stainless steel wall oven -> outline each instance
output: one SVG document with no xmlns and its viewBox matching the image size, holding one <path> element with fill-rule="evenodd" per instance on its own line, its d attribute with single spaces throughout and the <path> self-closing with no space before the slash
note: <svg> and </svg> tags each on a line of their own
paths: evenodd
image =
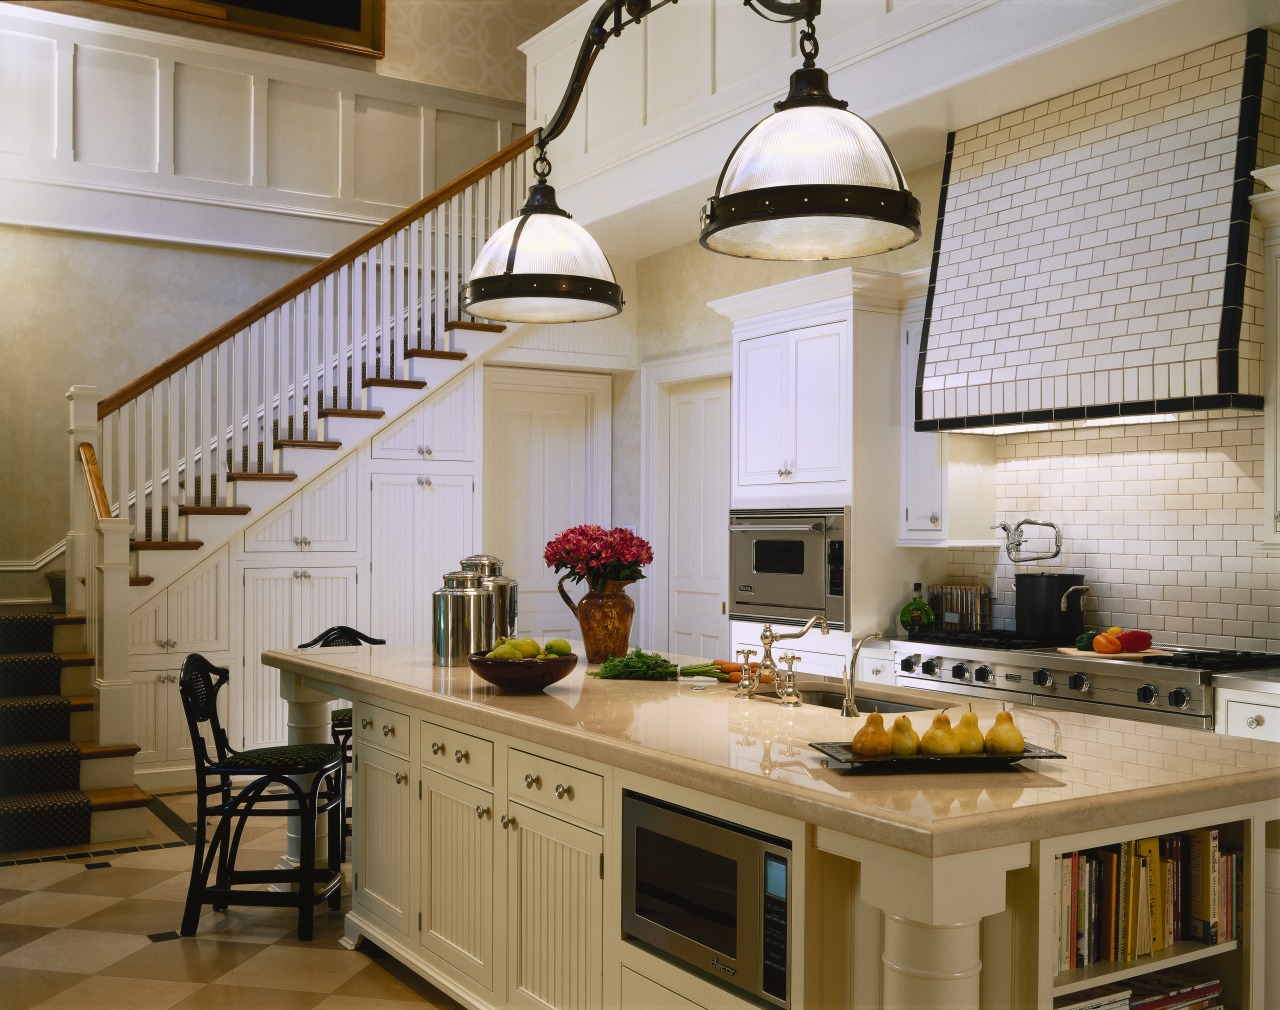
<svg viewBox="0 0 1280 1010">
<path fill-rule="evenodd" d="M 790 910 L 792 889 L 791 842 L 639 794 L 623 792 L 623 882 L 622 929 L 629 939 L 767 1007 L 789 1007 Z"/>
<path fill-rule="evenodd" d="M 845 532 L 849 529 L 849 509 L 803 509 L 731 510 L 729 520 L 730 595 L 729 614 L 730 618 L 786 625 L 802 625 L 815 614 L 823 615 L 829 627 L 839 630 L 847 628 L 849 574 Z"/>
</svg>

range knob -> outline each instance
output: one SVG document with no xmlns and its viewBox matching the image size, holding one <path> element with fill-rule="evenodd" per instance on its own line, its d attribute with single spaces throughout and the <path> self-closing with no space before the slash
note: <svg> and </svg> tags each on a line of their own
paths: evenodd
<svg viewBox="0 0 1280 1010">
<path fill-rule="evenodd" d="M 953 679 L 964 680 L 968 678 L 968 669 L 967 664 L 960 662 L 953 665 L 951 671 Z"/>
<path fill-rule="evenodd" d="M 900 661 L 900 668 L 902 672 L 909 673 L 914 671 L 917 660 L 915 656 L 907 656 Z"/>
<path fill-rule="evenodd" d="M 1049 687 L 1053 686 L 1053 676 L 1051 672 L 1044 667 L 1033 672 L 1032 676 L 1033 684 L 1040 687 Z"/>
<path fill-rule="evenodd" d="M 994 681 L 992 668 L 988 665 L 981 665 L 975 670 L 973 675 L 976 682 L 987 683 Z"/>
<path fill-rule="evenodd" d="M 1082 672 L 1078 672 L 1070 675 L 1068 679 L 1068 685 L 1071 690 L 1083 693 L 1088 692 L 1090 688 L 1090 682 L 1088 676 Z"/>
<path fill-rule="evenodd" d="M 1137 698 L 1141 703 L 1151 705 L 1156 703 L 1158 696 L 1158 690 L 1153 684 L 1144 684 L 1137 689 Z"/>
<path fill-rule="evenodd" d="M 921 664 L 921 672 L 930 676 L 936 676 L 938 669 L 938 661 L 935 659 L 924 660 Z"/>
<path fill-rule="evenodd" d="M 1183 688 L 1175 688 L 1168 693 L 1168 702 L 1171 707 L 1182 709 L 1187 707 L 1190 699 L 1187 691 Z"/>
</svg>

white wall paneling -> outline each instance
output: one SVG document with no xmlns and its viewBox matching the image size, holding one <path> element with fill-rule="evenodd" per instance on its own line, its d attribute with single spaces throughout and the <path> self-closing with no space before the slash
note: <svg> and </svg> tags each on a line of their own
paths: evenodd
<svg viewBox="0 0 1280 1010">
<path fill-rule="evenodd" d="M 521 105 L 349 69 L 77 18 L 34 7 L 0 6 L 0 221 L 29 226 L 63 228 L 326 256 L 494 152 L 524 129 Z"/>
</svg>

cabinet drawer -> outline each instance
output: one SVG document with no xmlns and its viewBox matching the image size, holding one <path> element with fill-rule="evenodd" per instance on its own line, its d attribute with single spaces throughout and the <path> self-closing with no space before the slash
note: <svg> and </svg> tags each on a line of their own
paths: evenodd
<svg viewBox="0 0 1280 1010">
<path fill-rule="evenodd" d="M 508 794 L 511 799 L 537 806 L 557 815 L 568 815 L 596 825 L 603 824 L 603 778 L 599 775 L 536 755 L 513 749 L 509 752 L 508 767 Z"/>
<path fill-rule="evenodd" d="M 410 720 L 408 715 L 365 703 L 358 702 L 353 705 L 352 719 L 353 735 L 355 739 L 365 744 L 399 756 L 408 757 Z"/>
<path fill-rule="evenodd" d="M 423 721 L 422 765 L 458 779 L 485 786 L 493 786 L 493 742 L 453 729 Z"/>
<path fill-rule="evenodd" d="M 1230 735 L 1275 742 L 1280 742 L 1280 705 L 1266 705 L 1250 701 L 1228 700 L 1226 704 L 1226 723 L 1225 732 Z"/>
</svg>

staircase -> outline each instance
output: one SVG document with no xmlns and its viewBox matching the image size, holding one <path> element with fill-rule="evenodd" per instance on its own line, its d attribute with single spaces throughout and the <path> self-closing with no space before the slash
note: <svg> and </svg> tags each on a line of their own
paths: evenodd
<svg viewBox="0 0 1280 1010">
<path fill-rule="evenodd" d="M 65 614 L 55 604 L 0 606 L 0 853 L 87 844 L 108 838 L 145 835 L 145 807 L 151 796 L 134 786 L 102 787 L 129 767 L 137 745 L 100 746 L 92 742 L 94 728 L 93 657 L 84 651 L 84 618 Z"/>
<path fill-rule="evenodd" d="M 71 462 L 85 474 L 72 487 L 72 524 L 67 539 L 67 610 L 85 615 L 84 652 L 91 654 L 92 686 L 87 689 L 92 740 L 112 754 L 131 746 L 132 714 L 125 629 L 129 613 L 363 440 L 490 350 L 512 339 L 502 327 L 462 317 L 459 290 L 483 244 L 524 202 L 531 133 L 134 381 L 100 401 L 93 386 L 71 388 Z M 132 759 L 110 785 L 133 789 Z"/>
</svg>

